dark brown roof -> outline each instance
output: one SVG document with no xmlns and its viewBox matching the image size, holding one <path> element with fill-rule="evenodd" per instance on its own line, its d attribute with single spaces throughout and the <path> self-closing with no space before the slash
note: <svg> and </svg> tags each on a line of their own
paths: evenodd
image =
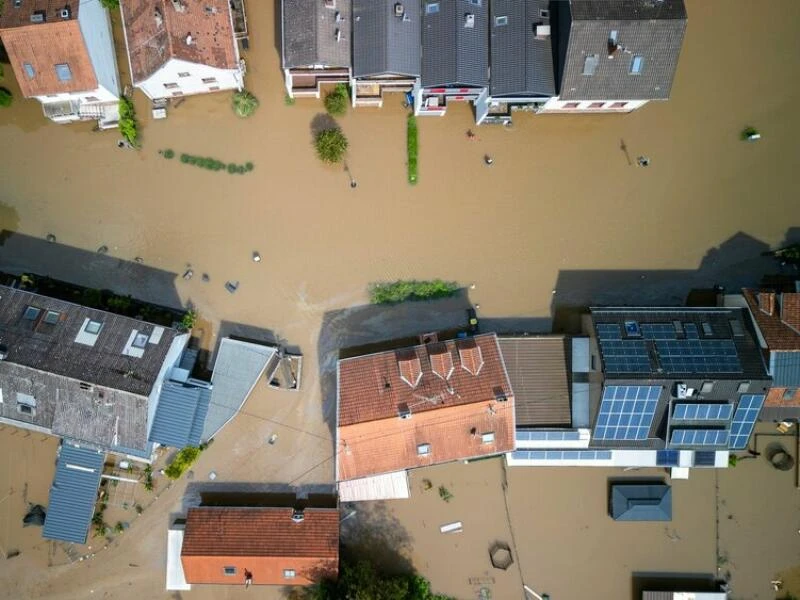
<svg viewBox="0 0 800 600">
<path fill-rule="evenodd" d="M 782 350 L 800 350 L 800 293 L 784 293 L 779 296 L 772 292 L 761 292 L 751 289 L 742 289 L 743 295 L 763 337 L 771 351 Z"/>
<path fill-rule="evenodd" d="M 338 421 L 340 426 L 395 417 L 404 409 L 416 413 L 478 402 L 512 399 L 512 390 L 504 366 L 495 334 L 484 334 L 478 336 L 340 360 L 339 365 L 339 392 Z M 442 378 L 440 372 L 449 370 L 450 360 L 454 366 L 449 378 Z M 447 352 L 451 358 L 442 358 L 442 352 Z"/>
<path fill-rule="evenodd" d="M 515 398 L 517 426 L 569 426 L 571 422 L 571 411 L 567 377 L 566 348 L 566 339 L 562 336 L 553 336 L 539 337 L 529 337 L 499 338 L 500 346 Z"/>
<path fill-rule="evenodd" d="M 126 39 L 134 83 L 138 83 L 148 78 L 172 58 L 223 69 L 235 69 L 238 63 L 236 43 L 231 20 L 231 10 L 228 0 L 205 0 L 201 2 L 190 0 L 122 0 L 121 6 L 124 22 Z M 191 36 L 191 43 L 187 43 L 187 36 Z"/>
</svg>

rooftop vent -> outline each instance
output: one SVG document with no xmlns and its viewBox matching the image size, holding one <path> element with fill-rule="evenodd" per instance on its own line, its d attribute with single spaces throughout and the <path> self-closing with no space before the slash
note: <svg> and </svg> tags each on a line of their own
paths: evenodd
<svg viewBox="0 0 800 600">
<path fill-rule="evenodd" d="M 191 34 L 190 33 L 186 35 L 185 41 L 186 45 L 191 46 L 193 43 L 193 38 Z"/>
<path fill-rule="evenodd" d="M 431 344 L 438 342 L 438 334 L 435 332 L 431 332 L 429 333 L 425 333 L 419 336 L 420 343 L 424 345 Z"/>
<path fill-rule="evenodd" d="M 414 388 L 418 385 L 422 377 L 422 370 L 419 357 L 413 352 L 398 355 L 398 366 L 401 379 L 411 387 Z"/>
<path fill-rule="evenodd" d="M 60 10 L 60 17 L 63 19 L 69 19 L 71 15 L 70 8 L 67 6 Z"/>
<path fill-rule="evenodd" d="M 7 358 L 8 354 L 8 347 L 4 344 L 0 344 L 0 361 L 4 360 Z"/>
<path fill-rule="evenodd" d="M 539 24 L 541 25 L 536 25 L 535 30 L 535 36 L 537 40 L 541 40 L 548 39 L 551 34 L 551 26 L 547 25 Z"/>
<path fill-rule="evenodd" d="M 435 375 L 446 381 L 450 378 L 454 370 L 453 359 L 445 344 L 436 344 L 429 347 L 429 356 L 432 370 Z"/>
<path fill-rule="evenodd" d="M 206 15 L 213 15 L 217 13 L 217 11 L 216 7 L 212 6 L 205 6 L 204 10 Z"/>
<path fill-rule="evenodd" d="M 325 8 L 331 9 L 335 9 L 336 7 L 336 0 L 324 0 L 324 4 Z"/>
<path fill-rule="evenodd" d="M 474 13 L 466 13 L 464 17 L 464 27 L 467 28 L 474 28 L 475 24 L 475 17 Z"/>
<path fill-rule="evenodd" d="M 475 376 L 479 374 L 484 364 L 481 349 L 472 339 L 466 342 L 462 342 L 459 346 L 459 355 L 462 368 Z"/>
<path fill-rule="evenodd" d="M 398 405 L 398 415 L 400 419 L 410 419 L 412 415 L 411 411 L 407 403 L 402 403 Z"/>
<path fill-rule="evenodd" d="M 43 11 L 37 11 L 33 13 L 32 13 L 30 17 L 31 24 L 32 23 L 44 23 L 45 21 L 45 12 Z"/>
<path fill-rule="evenodd" d="M 394 4 L 394 15 L 397 17 L 403 17 L 405 13 L 404 7 L 402 3 L 398 2 Z"/>
<path fill-rule="evenodd" d="M 304 521 L 304 514 L 302 510 L 294 510 L 292 514 L 291 520 L 295 523 L 300 523 Z"/>
<path fill-rule="evenodd" d="M 181 0 L 172 0 L 172 4 L 174 9 L 179 13 L 183 13 L 186 11 L 186 7 Z"/>
<path fill-rule="evenodd" d="M 154 18 L 156 25 L 159 30 L 163 25 L 163 16 L 160 10 L 159 10 L 157 6 L 154 11 Z"/>
</svg>

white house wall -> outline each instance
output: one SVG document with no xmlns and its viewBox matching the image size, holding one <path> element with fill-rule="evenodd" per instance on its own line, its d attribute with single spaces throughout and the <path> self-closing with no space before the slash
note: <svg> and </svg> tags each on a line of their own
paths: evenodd
<svg viewBox="0 0 800 600">
<path fill-rule="evenodd" d="M 161 366 L 160 370 L 151 390 L 148 400 L 148 417 L 146 430 L 149 438 L 150 432 L 165 378 L 167 374 L 178 362 L 189 340 L 190 334 L 186 333 L 175 336 Z"/>
<path fill-rule="evenodd" d="M 83 104 L 114 102 L 119 98 L 118 93 L 113 92 L 103 87 L 100 87 L 94 90 L 89 90 L 77 92 L 63 93 L 48 95 L 35 96 L 35 98 L 43 104 L 67 101 L 78 101 Z"/>
<path fill-rule="evenodd" d="M 136 87 L 140 88 L 149 98 L 154 99 L 166 98 L 176 96 L 186 96 L 225 90 L 238 90 L 243 88 L 243 73 L 238 69 L 232 70 L 215 68 L 210 66 L 177 59 L 172 59 L 147 79 L 136 83 Z M 215 79 L 215 82 L 203 82 L 204 79 Z M 178 73 L 190 73 L 182 78 Z M 172 87 L 174 83 L 178 87 Z"/>
<path fill-rule="evenodd" d="M 558 97 L 554 97 L 546 102 L 542 107 L 540 112 L 545 113 L 562 113 L 567 114 L 579 112 L 606 113 L 611 113 L 630 112 L 643 106 L 649 101 L 645 100 L 562 100 Z M 624 102 L 624 106 L 620 105 Z"/>
<path fill-rule="evenodd" d="M 111 28 L 109 13 L 100 2 L 82 2 L 78 14 L 78 21 L 97 80 L 99 88 L 118 98 L 120 91 L 119 76 Z"/>
</svg>

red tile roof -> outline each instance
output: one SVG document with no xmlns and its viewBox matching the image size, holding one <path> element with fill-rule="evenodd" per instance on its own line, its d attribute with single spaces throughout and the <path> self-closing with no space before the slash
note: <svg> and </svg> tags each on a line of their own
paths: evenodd
<svg viewBox="0 0 800 600">
<path fill-rule="evenodd" d="M 777 295 L 771 292 L 761 292 L 749 289 L 742 289 L 743 295 L 758 326 L 770 350 L 800 350 L 800 293 L 785 293 Z"/>
<path fill-rule="evenodd" d="M 0 29 L 32 25 L 31 16 L 35 14 L 43 14 L 45 23 L 36 23 L 37 27 L 63 21 L 61 11 L 65 9 L 69 11 L 68 19 L 77 20 L 80 0 L 23 0 L 19 7 L 14 6 L 14 0 L 9 0 L 0 4 L 5 6 L 0 17 Z"/>
<path fill-rule="evenodd" d="M 794 393 L 788 398 L 784 398 L 785 393 L 791 388 L 777 388 L 773 387 L 769 391 L 765 400 L 765 407 L 773 408 L 794 407 L 800 406 L 800 389 L 794 389 Z"/>
<path fill-rule="evenodd" d="M 181 558 L 187 583 L 244 584 L 244 570 L 253 574 L 253 584 L 290 585 L 306 585 L 324 575 L 334 575 L 338 572 L 339 514 L 336 509 L 305 509 L 303 522 L 292 522 L 293 509 L 289 508 L 253 508 L 201 507 L 189 509 L 185 527 Z M 237 568 L 236 575 L 226 575 L 223 568 L 230 566 Z M 284 578 L 284 569 L 295 570 L 295 578 Z"/>
<path fill-rule="evenodd" d="M 478 402 L 486 402 L 504 398 L 512 399 L 513 394 L 500 353 L 496 336 L 492 333 L 466 338 L 340 360 L 338 367 L 339 393 L 338 420 L 339 426 L 396 417 L 401 409 L 408 408 L 412 414 Z M 453 367 L 449 380 L 434 371 L 448 372 L 450 363 Z M 441 357 L 442 352 L 449 354 L 449 358 Z"/>
<path fill-rule="evenodd" d="M 235 69 L 238 64 L 238 54 L 233 30 L 231 10 L 228 0 L 122 0 L 121 4 L 127 45 L 134 83 L 139 83 L 148 78 L 172 58 L 223 69 Z M 187 43 L 187 36 L 191 36 L 191 44 Z"/>
</svg>

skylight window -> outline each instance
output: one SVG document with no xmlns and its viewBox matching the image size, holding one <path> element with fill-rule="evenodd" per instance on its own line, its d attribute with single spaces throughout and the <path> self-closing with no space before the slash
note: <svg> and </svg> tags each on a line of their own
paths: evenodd
<svg viewBox="0 0 800 600">
<path fill-rule="evenodd" d="M 439 13 L 440 9 L 440 5 L 439 2 L 430 2 L 428 3 L 427 3 L 425 8 L 426 14 L 434 14 Z"/>
<path fill-rule="evenodd" d="M 583 75 L 588 76 L 592 76 L 595 72 L 599 63 L 599 55 L 595 54 L 585 56 L 583 71 Z"/>
<path fill-rule="evenodd" d="M 495 434 L 496 433 L 492 432 L 481 433 L 481 443 L 484 444 L 489 444 L 494 443 L 495 439 Z"/>
<path fill-rule="evenodd" d="M 88 333 L 94 335 L 98 335 L 102 327 L 103 323 L 98 321 L 89 320 L 86 324 L 84 330 Z"/>
<path fill-rule="evenodd" d="M 643 71 L 644 63 L 644 57 L 639 55 L 634 55 L 631 62 L 630 70 L 630 74 L 639 74 Z"/>
<path fill-rule="evenodd" d="M 67 63 L 64 63 L 55 65 L 56 74 L 59 81 L 65 82 L 72 80 L 72 75 L 70 67 Z"/>
<path fill-rule="evenodd" d="M 135 337 L 131 345 L 136 348 L 144 349 L 148 340 L 148 335 L 139 333 Z"/>
<path fill-rule="evenodd" d="M 24 63 L 23 64 L 23 68 L 26 74 L 26 75 L 29 79 L 33 79 L 35 76 L 35 70 L 32 64 L 27 62 L 26 62 Z"/>
<path fill-rule="evenodd" d="M 417 451 L 419 456 L 426 456 L 431 454 L 431 445 L 427 443 L 422 443 L 424 444 L 419 444 L 417 447 Z"/>
<path fill-rule="evenodd" d="M 39 316 L 41 312 L 41 309 L 32 306 L 28 306 L 25 310 L 23 315 L 23 319 L 27 320 L 32 321 L 36 320 Z"/>
<path fill-rule="evenodd" d="M 496 17 L 495 18 L 495 26 L 506 26 L 508 23 L 508 17 L 506 16 L 498 16 Z"/>
<path fill-rule="evenodd" d="M 48 310 L 43 320 L 45 323 L 53 325 L 57 324 L 60 318 L 60 313 L 56 311 Z"/>
</svg>

